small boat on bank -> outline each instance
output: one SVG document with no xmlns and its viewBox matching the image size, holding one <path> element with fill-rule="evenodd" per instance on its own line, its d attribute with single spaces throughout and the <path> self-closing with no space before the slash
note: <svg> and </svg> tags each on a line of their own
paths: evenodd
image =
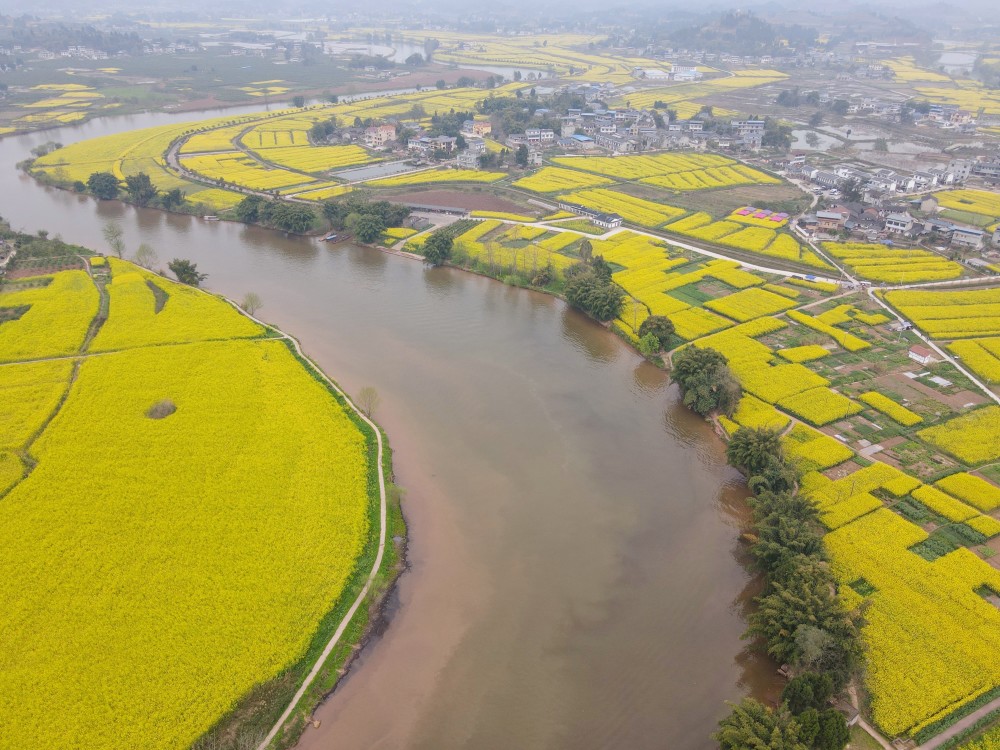
<svg viewBox="0 0 1000 750">
<path fill-rule="evenodd" d="M 207 215 L 202 218 L 206 221 L 216 221 L 216 222 L 220 220 L 218 216 L 212 215 Z"/>
<path fill-rule="evenodd" d="M 332 242 L 338 240 L 338 234 L 334 233 L 330 233 L 322 238 L 322 241 L 327 242 Z"/>
</svg>

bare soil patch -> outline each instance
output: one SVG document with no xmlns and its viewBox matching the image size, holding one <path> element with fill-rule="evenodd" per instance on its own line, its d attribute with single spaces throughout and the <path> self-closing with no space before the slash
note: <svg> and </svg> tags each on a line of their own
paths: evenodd
<svg viewBox="0 0 1000 750">
<path fill-rule="evenodd" d="M 16 280 L 22 278 L 52 274 L 60 271 L 69 270 L 79 270 L 85 268 L 81 260 L 73 263 L 61 263 L 57 265 L 36 265 L 28 267 L 15 268 L 7 271 L 6 278 L 9 280 Z"/>
<path fill-rule="evenodd" d="M 413 203 L 444 208 L 454 208 L 468 210 L 484 210 L 519 213 L 523 212 L 523 208 L 517 204 L 489 193 L 468 192 L 456 190 L 427 190 L 395 194 L 388 199 L 400 202 Z"/>
<path fill-rule="evenodd" d="M 808 205 L 809 199 L 799 188 L 787 184 L 773 185 L 752 185 L 715 189 L 684 192 L 673 194 L 667 193 L 662 189 L 633 183 L 629 183 L 621 187 L 622 192 L 694 211 L 705 211 L 718 218 L 727 215 L 736 209 L 747 205 L 770 206 L 771 204 L 792 201 L 801 202 L 803 207 Z"/>
</svg>

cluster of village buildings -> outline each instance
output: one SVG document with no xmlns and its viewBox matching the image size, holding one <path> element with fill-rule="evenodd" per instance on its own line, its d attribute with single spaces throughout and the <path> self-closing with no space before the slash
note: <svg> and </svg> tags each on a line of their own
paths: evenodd
<svg viewBox="0 0 1000 750">
<path fill-rule="evenodd" d="M 837 198 L 841 197 L 840 189 L 850 180 L 860 189 L 861 198 L 858 202 L 840 204 L 822 209 L 801 218 L 798 224 L 805 230 L 820 236 L 847 234 L 866 241 L 893 239 L 930 239 L 939 244 L 965 249 L 983 249 L 991 246 L 1000 247 L 1000 229 L 991 232 L 937 215 L 940 207 L 932 191 L 964 185 L 968 179 L 979 178 L 987 183 L 1000 181 L 1000 156 L 978 159 L 953 159 L 945 165 L 918 171 L 902 173 L 886 168 L 865 168 L 855 164 L 842 164 L 820 169 L 810 164 L 803 155 L 772 164 L 785 176 L 812 185 L 814 192 Z"/>
<path fill-rule="evenodd" d="M 936 217 L 938 203 L 932 195 L 896 203 L 886 203 L 876 206 L 859 203 L 836 204 L 798 218 L 798 226 L 819 240 L 837 238 L 847 235 L 856 240 L 870 242 L 931 240 L 934 244 L 962 250 L 984 250 L 991 246 L 1000 248 L 1000 227 L 991 233 L 979 228 Z M 976 265 L 976 259 L 969 259 L 969 263 Z M 983 260 L 982 265 L 989 265 Z"/>
</svg>

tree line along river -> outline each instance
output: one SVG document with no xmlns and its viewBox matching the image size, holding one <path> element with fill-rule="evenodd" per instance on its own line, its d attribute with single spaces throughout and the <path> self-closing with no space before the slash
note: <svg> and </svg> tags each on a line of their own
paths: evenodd
<svg viewBox="0 0 1000 750">
<path fill-rule="evenodd" d="M 602 328 L 556 299 L 450 269 L 425 269 L 419 262 L 358 247 L 328 247 L 310 238 L 290 238 L 273 231 L 103 202 L 40 185 L 14 169 L 35 145 L 51 140 L 68 142 L 212 114 L 157 114 L 100 119 L 79 126 L 0 139 L 0 213 L 25 232 L 44 229 L 69 241 L 104 250 L 101 229 L 108 219 L 121 222 L 130 252 L 142 241 L 153 245 L 163 266 L 173 257 L 189 258 L 208 274 L 207 287 L 236 299 L 253 290 L 265 301 L 258 315 L 300 338 L 306 351 L 351 394 L 370 384 L 382 397 L 375 417 L 388 432 L 410 529 L 409 566 L 392 597 L 389 626 L 364 652 L 337 692 L 317 711 L 320 727 L 306 731 L 305 748 L 711 748 L 709 734 L 726 711 L 724 701 L 777 692 L 774 664 L 748 651 L 740 637 L 755 584 L 737 538 L 747 514 L 742 478 L 726 465 L 723 447 L 706 424 L 683 407 L 666 376 Z"/>
</svg>

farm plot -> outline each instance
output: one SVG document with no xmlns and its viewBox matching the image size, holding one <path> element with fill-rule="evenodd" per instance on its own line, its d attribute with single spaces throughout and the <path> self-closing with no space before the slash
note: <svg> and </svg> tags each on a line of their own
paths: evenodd
<svg viewBox="0 0 1000 750">
<path fill-rule="evenodd" d="M 988 406 L 955 418 L 943 424 L 923 429 L 918 434 L 922 439 L 935 445 L 967 465 L 972 466 L 1000 459 L 1000 406 Z"/>
<path fill-rule="evenodd" d="M 454 239 L 454 249 L 464 254 L 474 261 L 492 269 L 507 269 L 517 272 L 537 274 L 540 270 L 549 267 L 558 271 L 573 265 L 576 260 L 558 252 L 558 244 L 544 240 L 526 245 L 524 240 L 529 239 L 536 229 L 544 235 L 545 229 L 505 223 L 496 219 L 486 219 L 477 223 Z M 580 239 L 580 235 L 568 232 L 558 235 L 566 245 Z M 523 233 L 528 230 L 528 237 Z"/>
<path fill-rule="evenodd" d="M 471 170 L 453 169 L 443 169 L 439 170 L 428 170 L 403 174 L 369 181 L 365 184 L 372 187 L 394 187 L 427 184 L 434 184 L 454 182 L 489 183 L 495 182 L 506 177 L 506 173 Z"/>
<path fill-rule="evenodd" d="M 932 337 L 940 339 L 979 339 L 983 337 L 1000 336 L 1000 288 L 962 291 L 931 291 L 903 290 L 886 292 L 885 299 Z M 992 346 L 985 351 L 992 351 Z"/>
<path fill-rule="evenodd" d="M 562 166 L 587 171 L 618 180 L 633 180 L 659 187 L 679 191 L 686 191 L 751 184 L 778 184 L 780 180 L 724 156 L 712 154 L 688 154 L 667 153 L 652 155 L 634 155 L 618 157 L 556 157 L 551 161 Z"/>
<path fill-rule="evenodd" d="M 189 745 L 256 684 L 271 679 L 302 656 L 318 623 L 338 598 L 368 536 L 364 437 L 326 391 L 297 363 L 282 342 L 248 341 L 139 349 L 86 360 L 66 404 L 33 448 L 39 466 L 6 496 L 0 508 L 0 589 L 7 604 L 0 616 L 0 634 L 9 654 L 19 655 L 0 671 L 0 690 L 20 698 L 0 709 L 6 740 L 15 745 L 168 748 Z M 162 398 L 174 401 L 178 411 L 165 419 L 150 419 L 145 412 Z M 45 718 L 50 700 L 72 709 L 58 724 Z M 79 447 L 97 436 L 103 449 L 82 454 Z"/>
<path fill-rule="evenodd" d="M 273 147 L 261 150 L 258 155 L 262 160 L 290 169 L 312 173 L 319 173 L 367 163 L 376 160 L 362 148 L 354 145 L 334 146 L 304 146 Z"/>
<path fill-rule="evenodd" d="M 560 200 L 571 202 L 596 210 L 618 213 L 627 221 L 649 227 L 657 227 L 683 214 L 684 210 L 663 204 L 635 197 L 607 189 L 592 189 L 560 196 Z"/>
<path fill-rule="evenodd" d="M 826 538 L 836 574 L 844 587 L 863 580 L 871 592 L 862 598 L 868 603 L 862 634 L 868 647 L 866 683 L 871 694 L 874 721 L 889 736 L 916 733 L 1000 684 L 1000 660 L 985 656 L 1000 651 L 1000 611 L 976 592 L 984 585 L 1000 591 L 1000 573 L 965 549 L 958 549 L 930 562 L 910 550 L 928 538 L 927 532 L 887 509 L 879 508 L 829 533 Z"/>
<path fill-rule="evenodd" d="M 130 344 L 155 344 L 85 358 L 63 404 L 30 449 L 37 463 L 27 476 L 15 454 L 56 408 L 68 386 L 73 363 L 66 361 L 16 363 L 0 369 L 0 491 L 7 491 L 0 508 L 0 637 L 6 648 L 0 659 L 0 693 L 19 697 L 0 706 L 5 743 L 12 747 L 169 748 L 190 746 L 255 687 L 276 678 L 303 659 L 324 617 L 333 610 L 374 536 L 370 520 L 376 476 L 368 434 L 318 380 L 302 367 L 283 341 L 256 339 L 198 341 L 223 333 L 242 335 L 230 322 L 237 313 L 224 301 L 185 287 L 205 303 L 168 311 L 182 290 L 160 279 L 171 296 L 158 314 L 144 274 L 112 259 L 122 286 L 146 287 L 149 298 L 112 296 L 110 325 L 129 332 Z M 97 313 L 96 289 L 82 271 L 56 273 L 48 286 L 2 295 L 0 300 L 37 291 L 31 302 L 33 346 L 12 350 L 17 357 L 77 351 L 88 323 Z M 155 314 L 179 330 L 149 336 Z M 69 709 L 59 723 L 48 720 L 52 700 Z M 28 317 L 0 324 L 0 332 L 17 329 Z M 81 275 L 94 299 L 74 286 Z"/>
<path fill-rule="evenodd" d="M 254 190 L 274 190 L 295 185 L 303 185 L 303 189 L 315 180 L 298 173 L 279 168 L 268 168 L 241 151 L 221 154 L 205 154 L 182 157 L 181 163 L 187 169 L 207 179 L 223 181 Z"/>
<path fill-rule="evenodd" d="M 220 339 L 248 338 L 262 335 L 264 330 L 227 304 L 191 287 L 171 281 L 126 262 L 110 257 L 112 280 L 107 288 L 110 299 L 108 318 L 91 345 L 92 351 L 105 351 L 160 344 Z"/>
<path fill-rule="evenodd" d="M 513 186 L 539 193 L 553 193 L 612 184 L 613 180 L 603 177 L 575 170 L 548 166 L 542 168 L 533 174 L 519 179 L 513 182 Z"/>
<path fill-rule="evenodd" d="M 22 312 L 19 316 L 0 325 L 0 362 L 35 359 L 72 354 L 80 349 L 91 322 L 98 310 L 99 293 L 85 271 L 71 270 L 54 274 L 50 283 L 45 286 L 19 289 L 15 286 L 8 291 L 0 292 L 0 307 Z"/>
<path fill-rule="evenodd" d="M 184 124 L 176 124 L 106 136 L 75 143 L 53 151 L 35 160 L 31 170 L 44 173 L 62 182 L 87 181 L 91 173 L 100 171 L 112 173 L 120 180 L 124 180 L 126 175 L 144 171 L 148 173 L 155 184 L 162 189 L 189 184 L 167 171 L 163 165 L 163 155 L 173 140 L 181 136 L 188 127 Z"/>
<path fill-rule="evenodd" d="M 848 266 L 854 274 L 866 280 L 898 284 L 954 279 L 963 275 L 963 266 L 926 250 L 918 249 L 905 250 L 892 248 L 876 244 L 824 242 L 823 246 L 825 250 Z"/>
<path fill-rule="evenodd" d="M 948 349 L 963 359 L 963 364 L 984 380 L 992 384 L 1000 384 L 1000 338 L 980 338 L 955 341 L 948 344 Z"/>
<path fill-rule="evenodd" d="M 704 212 L 697 212 L 666 225 L 665 229 L 685 236 L 716 243 L 754 254 L 804 264 L 821 270 L 833 270 L 831 266 L 805 245 L 801 244 L 788 233 L 758 225 L 746 226 L 745 217 L 731 216 L 721 221 L 714 221 L 712 216 Z"/>
<path fill-rule="evenodd" d="M 977 214 L 995 220 L 1000 219 L 1000 193 L 970 189 L 959 189 L 935 193 L 933 197 L 938 201 L 939 206 L 949 209 Z"/>
<path fill-rule="evenodd" d="M 671 270 L 689 263 L 685 258 L 671 257 L 661 244 L 646 238 L 626 239 L 621 245 L 608 249 L 605 242 L 594 243 L 594 252 L 603 254 L 606 259 L 629 267 L 625 270 L 615 273 L 613 277 L 633 298 L 645 306 L 647 314 L 668 316 L 675 325 L 677 337 L 685 341 L 691 341 L 731 326 L 733 321 L 706 309 L 707 305 L 682 295 L 683 288 L 711 279 L 722 283 L 726 288 L 745 289 L 763 284 L 764 279 L 739 268 L 739 264 L 733 261 L 716 260 L 682 271 Z M 633 307 L 626 303 L 621 319 L 634 336 L 646 315 L 636 316 Z"/>
</svg>

